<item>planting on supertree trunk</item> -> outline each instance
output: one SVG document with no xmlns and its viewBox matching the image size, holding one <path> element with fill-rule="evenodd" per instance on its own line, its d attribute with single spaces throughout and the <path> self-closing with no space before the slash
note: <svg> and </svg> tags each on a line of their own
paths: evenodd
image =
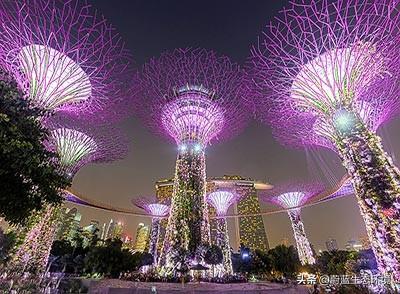
<svg viewBox="0 0 400 294">
<path fill-rule="evenodd" d="M 223 190 L 210 193 L 207 197 L 209 203 L 215 208 L 217 215 L 216 221 L 217 229 L 216 241 L 216 245 L 221 248 L 223 255 L 223 262 L 222 267 L 220 270 L 222 276 L 226 274 L 231 275 L 233 274 L 232 262 L 231 257 L 231 249 L 229 239 L 227 224 L 225 216 L 230 206 L 241 199 L 239 195 L 240 194 L 229 191 L 221 191 Z"/>
<path fill-rule="evenodd" d="M 157 203 L 156 197 L 143 197 L 139 198 L 134 198 L 131 200 L 134 205 L 146 211 L 150 215 L 152 216 L 152 221 L 150 239 L 149 252 L 153 257 L 153 263 L 157 263 L 158 258 L 158 254 L 157 250 L 159 241 L 160 229 L 160 222 L 162 218 L 167 216 L 169 212 L 169 206 L 165 204 Z"/>
<path fill-rule="evenodd" d="M 380 271 L 393 274 L 398 281 L 400 277 L 400 173 L 384 150 L 376 131 L 380 125 L 398 114 L 400 101 L 398 97 L 399 88 L 400 56 L 399 35 L 400 17 L 397 1 L 392 0 L 342 1 L 299 1 L 291 3 L 289 8 L 283 10 L 278 18 L 268 25 L 257 47 L 253 48 L 249 76 L 252 83 L 253 95 L 256 115 L 273 126 L 273 132 L 277 138 L 285 144 L 302 147 L 312 145 L 323 146 L 334 150 L 340 157 L 351 178 L 362 215 L 365 221 L 369 238 L 377 260 Z"/>
<path fill-rule="evenodd" d="M 315 258 L 309 242 L 305 232 L 304 225 L 301 219 L 301 207 L 311 201 L 314 196 L 318 196 L 324 189 L 323 186 L 317 183 L 309 183 L 300 182 L 294 183 L 274 186 L 274 188 L 270 190 L 262 191 L 262 200 L 273 203 L 287 210 L 292 226 L 298 254 L 301 265 L 309 264 L 311 265 L 315 263 Z"/>
<path fill-rule="evenodd" d="M 210 231 L 205 191 L 206 187 L 206 176 L 205 149 L 212 142 L 231 137 L 242 129 L 247 119 L 246 114 L 241 107 L 241 96 L 243 92 L 242 81 L 242 71 L 238 66 L 225 57 L 219 57 L 213 52 L 201 49 L 178 49 L 162 54 L 160 58 L 151 60 L 144 65 L 140 84 L 141 88 L 141 98 L 137 105 L 137 110 L 140 116 L 151 129 L 173 140 L 178 146 L 178 154 L 176 162 L 174 185 L 170 214 L 163 246 L 159 260 L 159 266 L 174 270 L 176 265 L 171 257 L 181 248 L 195 254 L 197 248 L 202 244 L 210 244 Z"/>
<path fill-rule="evenodd" d="M 115 128 L 102 126 L 92 127 L 88 126 L 89 122 L 86 120 L 78 120 L 67 115 L 61 115 L 60 113 L 55 115 L 43 122 L 49 128 L 50 134 L 49 139 L 45 144 L 48 149 L 57 153 L 59 157 L 59 165 L 63 172 L 68 177 L 73 178 L 78 170 L 83 166 L 92 163 L 102 163 L 109 162 L 123 158 L 127 154 L 128 148 L 127 140 L 121 131 Z M 10 265 L 10 270 L 28 270 L 36 274 L 40 274 L 44 272 L 46 267 L 51 247 L 56 234 L 58 225 L 62 220 L 60 219 L 62 206 L 57 206 L 49 205 L 38 214 L 36 223 L 28 233 L 24 242 L 18 249 Z"/>
</svg>

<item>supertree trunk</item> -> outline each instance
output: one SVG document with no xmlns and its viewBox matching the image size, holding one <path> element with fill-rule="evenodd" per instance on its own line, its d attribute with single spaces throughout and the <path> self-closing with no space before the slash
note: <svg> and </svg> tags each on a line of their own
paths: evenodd
<svg viewBox="0 0 400 294">
<path fill-rule="evenodd" d="M 159 240 L 160 224 L 161 219 L 157 218 L 153 218 L 152 221 L 151 233 L 149 249 L 149 253 L 152 254 L 153 258 L 153 263 L 156 264 L 157 262 L 157 257 L 158 259 L 157 252 L 158 244 Z"/>
<path fill-rule="evenodd" d="M 217 228 L 216 245 L 220 247 L 222 251 L 223 255 L 223 274 L 232 275 L 233 273 L 230 245 L 226 219 L 224 218 L 219 218 L 217 219 L 216 220 Z"/>
<path fill-rule="evenodd" d="M 315 264 L 315 259 L 305 232 L 303 223 L 301 219 L 301 209 L 292 209 L 287 212 L 291 221 L 295 239 L 296 241 L 297 250 L 300 261 L 302 265 L 309 264 Z"/>
<path fill-rule="evenodd" d="M 206 203 L 206 185 L 205 156 L 204 151 L 196 152 L 186 152 L 178 154 L 176 165 L 173 194 L 172 198 L 170 214 L 163 246 L 159 261 L 160 267 L 175 268 L 176 265 L 171 257 L 175 255 L 174 251 L 178 251 L 182 249 L 189 251 L 193 255 L 200 244 L 210 244 L 210 228 L 208 220 L 208 209 Z"/>
<path fill-rule="evenodd" d="M 44 209 L 44 214 L 37 222 L 27 234 L 23 243 L 18 249 L 8 266 L 9 271 L 13 274 L 21 274 L 25 272 L 29 272 L 36 275 L 40 275 L 45 272 L 52 245 L 60 219 L 61 206 L 49 206 Z"/>
<path fill-rule="evenodd" d="M 367 233 L 378 264 L 379 270 L 382 272 L 393 274 L 396 280 L 400 280 L 400 174 L 398 169 L 394 165 L 391 159 L 384 151 L 379 137 L 370 131 L 361 123 L 357 123 L 351 133 L 342 136 L 337 145 L 339 153 L 343 160 L 343 164 L 351 177 L 360 210 L 366 224 Z"/>
</svg>

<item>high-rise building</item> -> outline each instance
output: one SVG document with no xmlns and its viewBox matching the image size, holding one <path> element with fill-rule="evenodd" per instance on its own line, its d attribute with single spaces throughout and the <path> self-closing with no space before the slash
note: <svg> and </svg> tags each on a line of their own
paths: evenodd
<svg viewBox="0 0 400 294">
<path fill-rule="evenodd" d="M 123 223 L 121 222 L 117 222 L 112 219 L 110 219 L 110 221 L 107 227 L 106 231 L 104 235 L 104 239 L 121 239 L 123 231 Z"/>
<path fill-rule="evenodd" d="M 356 240 L 350 239 L 352 240 L 348 240 L 346 244 L 346 250 L 351 251 L 358 251 L 362 249 L 362 245 L 358 242 Z"/>
<path fill-rule="evenodd" d="M 240 176 L 229 176 L 225 175 L 221 180 L 228 181 L 233 181 L 235 184 L 235 189 L 237 193 L 241 194 L 242 197 L 240 201 L 234 205 L 234 213 L 240 215 L 247 215 L 260 213 L 261 211 L 260 205 L 257 193 L 257 189 L 268 189 L 272 187 L 268 184 L 257 182 L 249 178 L 244 178 Z M 251 216 L 247 216 L 236 218 L 236 226 L 239 233 L 239 243 L 253 250 L 257 249 L 259 250 L 266 251 L 269 249 L 269 245 L 262 215 L 253 215 Z"/>
<path fill-rule="evenodd" d="M 148 247 L 149 242 L 150 228 L 144 224 L 140 222 L 137 228 L 137 229 L 135 242 L 133 250 L 136 252 L 138 251 L 142 252 L 146 250 Z"/>
<path fill-rule="evenodd" d="M 338 247 L 336 239 L 331 238 L 329 239 L 325 242 L 327 250 L 330 252 L 333 251 L 337 251 L 338 249 Z"/>
<path fill-rule="evenodd" d="M 212 178 L 207 181 L 207 194 L 214 191 L 220 187 L 231 188 L 242 196 L 240 202 L 233 205 L 234 214 L 256 214 L 261 212 L 257 190 L 272 188 L 268 184 L 255 181 L 251 179 L 247 179 L 240 176 L 225 176 L 218 178 Z M 262 216 L 245 216 L 243 217 L 235 218 L 235 236 L 231 239 L 235 240 L 237 245 L 241 244 L 253 250 L 258 249 L 265 251 L 269 249 L 268 241 Z M 173 191 L 173 179 L 167 179 L 156 182 L 156 195 L 158 200 L 162 203 L 164 203 L 171 199 Z M 161 247 L 164 239 L 165 231 L 167 221 L 165 218 L 161 223 L 159 247 Z M 215 223 L 211 220 L 210 225 L 212 243 L 215 238 L 216 230 Z M 208 210 L 211 218 L 216 212 L 213 207 L 209 205 Z"/>
<path fill-rule="evenodd" d="M 172 197 L 173 191 L 173 183 L 174 183 L 173 179 L 162 179 L 164 180 L 157 181 L 155 184 L 156 196 L 158 201 L 163 204 L 168 204 Z M 159 235 L 159 239 L 157 251 L 160 253 L 162 248 L 166 230 L 168 219 L 167 218 L 163 218 L 160 222 Z"/>
<path fill-rule="evenodd" d="M 289 238 L 288 237 L 284 237 L 281 241 L 281 245 L 283 245 L 287 247 L 289 246 Z"/>
<path fill-rule="evenodd" d="M 66 208 L 63 211 L 62 221 L 57 231 L 56 238 L 58 240 L 67 239 L 65 240 L 70 240 L 76 233 L 80 228 L 80 224 L 82 216 L 78 211 L 77 208 L 73 207 L 75 208 Z"/>
</svg>

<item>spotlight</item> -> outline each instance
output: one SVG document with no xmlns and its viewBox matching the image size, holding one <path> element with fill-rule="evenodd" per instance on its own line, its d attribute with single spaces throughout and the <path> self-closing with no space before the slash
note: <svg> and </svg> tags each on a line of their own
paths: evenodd
<svg viewBox="0 0 400 294">
<path fill-rule="evenodd" d="M 182 144 L 179 148 L 181 152 L 185 152 L 187 149 L 187 145 L 186 144 Z"/>
<path fill-rule="evenodd" d="M 196 152 L 200 152 L 201 150 L 201 145 L 197 143 L 197 144 L 194 145 L 194 151 Z"/>
<path fill-rule="evenodd" d="M 333 121 L 335 128 L 341 132 L 348 132 L 352 130 L 354 126 L 355 122 L 355 119 L 354 114 L 345 110 L 341 109 L 334 114 Z"/>
</svg>

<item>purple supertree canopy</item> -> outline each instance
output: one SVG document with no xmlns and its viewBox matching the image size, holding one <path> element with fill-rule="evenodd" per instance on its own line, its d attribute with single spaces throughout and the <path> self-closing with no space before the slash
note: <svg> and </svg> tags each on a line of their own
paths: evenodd
<svg viewBox="0 0 400 294">
<path fill-rule="evenodd" d="M 198 143 L 204 147 L 211 142 L 229 137 L 242 130 L 248 117 L 241 107 L 241 102 L 243 93 L 243 73 L 239 66 L 233 63 L 226 57 L 219 57 L 214 52 L 201 49 L 177 49 L 173 51 L 162 54 L 160 58 L 150 60 L 143 68 L 141 83 L 141 94 L 137 106 L 137 110 L 142 118 L 154 131 L 174 140 L 178 144 L 187 143 Z"/>
<path fill-rule="evenodd" d="M 104 116 L 107 120 L 117 118 L 110 109 L 129 109 L 129 107 L 119 107 L 125 104 L 131 94 L 133 69 L 131 55 L 124 47 L 124 43 L 113 27 L 84 0 L 23 0 L 19 1 L 0 1 L 0 15 L 2 19 L 0 26 L 0 66 L 14 76 L 20 86 L 35 105 L 49 110 L 76 112 L 84 111 L 86 115 Z"/>
<path fill-rule="evenodd" d="M 352 109 L 371 130 L 375 130 L 383 123 L 398 113 L 400 100 L 398 98 L 399 85 L 398 81 L 400 70 L 399 32 L 400 16 L 395 0 L 367 0 L 333 1 L 321 0 L 319 1 L 294 1 L 272 23 L 268 24 L 257 47 L 253 48 L 248 77 L 251 81 L 253 92 L 249 103 L 255 106 L 256 115 L 261 119 L 273 125 L 274 135 L 284 143 L 295 146 L 318 145 L 332 148 L 333 127 L 340 124 L 345 125 L 351 119 L 342 109 Z"/>
<path fill-rule="evenodd" d="M 314 182 L 295 182 L 291 183 L 287 183 L 275 186 L 272 189 L 263 191 L 260 198 L 264 201 L 276 204 L 286 209 L 299 208 L 304 205 L 311 201 L 313 197 L 317 196 L 324 190 L 324 186 L 322 184 Z"/>
<path fill-rule="evenodd" d="M 169 211 L 169 205 L 158 203 L 156 197 L 141 197 L 139 198 L 134 198 L 131 200 L 132 204 L 146 211 L 146 212 L 154 217 L 164 217 L 168 215 Z"/>
<path fill-rule="evenodd" d="M 49 150 L 56 152 L 58 154 L 61 168 L 68 174 L 72 176 L 84 165 L 91 162 L 101 163 L 106 162 L 110 162 L 118 159 L 122 159 L 128 152 L 128 142 L 127 138 L 119 129 L 109 126 L 93 126 L 86 120 L 79 120 L 66 114 L 59 113 L 47 119 L 44 123 L 49 128 L 49 139 L 45 144 Z"/>
<path fill-rule="evenodd" d="M 207 199 L 210 204 L 214 207 L 218 216 L 225 216 L 229 208 L 232 204 L 236 202 L 240 199 L 240 195 L 237 193 L 230 191 L 216 191 L 209 194 L 208 193 Z"/>
</svg>

